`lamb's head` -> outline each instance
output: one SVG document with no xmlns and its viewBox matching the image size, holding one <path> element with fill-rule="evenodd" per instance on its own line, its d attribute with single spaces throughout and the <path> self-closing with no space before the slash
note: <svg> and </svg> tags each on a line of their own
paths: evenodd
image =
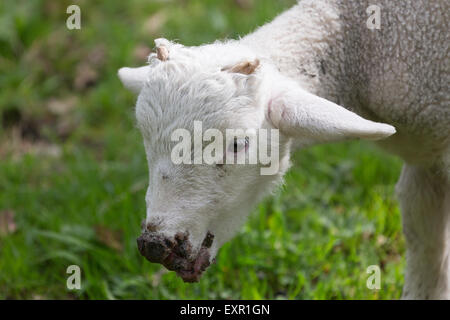
<svg viewBox="0 0 450 320">
<path fill-rule="evenodd" d="M 186 47 L 161 39 L 155 40 L 157 51 L 149 57 L 149 65 L 141 68 L 121 68 L 119 76 L 125 86 L 138 94 L 136 109 L 137 124 L 143 136 L 149 169 L 149 185 L 146 196 L 147 214 L 138 243 L 139 252 L 150 261 L 162 264 L 189 282 L 198 281 L 201 274 L 214 259 L 220 246 L 232 237 L 242 224 L 253 206 L 280 181 L 289 164 L 290 141 L 295 138 L 308 143 L 359 137 L 373 139 L 386 137 L 394 132 L 392 127 L 367 121 L 337 105 L 303 91 L 295 82 L 284 77 L 268 62 L 237 42 L 217 43 L 199 47 Z"/>
</svg>

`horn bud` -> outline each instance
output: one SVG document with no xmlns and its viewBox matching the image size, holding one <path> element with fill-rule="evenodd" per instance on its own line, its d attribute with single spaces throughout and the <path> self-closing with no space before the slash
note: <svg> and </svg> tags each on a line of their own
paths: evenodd
<svg viewBox="0 0 450 320">
<path fill-rule="evenodd" d="M 169 57 L 169 52 L 166 46 L 160 46 L 156 48 L 157 58 L 162 61 L 167 61 Z"/>
<path fill-rule="evenodd" d="M 260 63 L 259 59 L 255 59 L 254 61 L 244 61 L 237 64 L 236 65 L 222 68 L 222 71 L 226 71 L 232 73 L 238 73 L 248 75 L 252 74 L 257 68 L 260 64 Z"/>
</svg>

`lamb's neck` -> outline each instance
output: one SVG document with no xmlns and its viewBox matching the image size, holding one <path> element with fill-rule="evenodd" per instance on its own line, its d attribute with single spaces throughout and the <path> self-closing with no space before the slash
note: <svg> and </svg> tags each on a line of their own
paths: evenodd
<svg viewBox="0 0 450 320">
<path fill-rule="evenodd" d="M 339 13 L 332 1 L 320 0 L 304 0 L 289 10 L 280 15 L 271 22 L 259 28 L 254 32 L 242 38 L 241 42 L 256 51 L 258 55 L 276 66 L 281 73 L 298 81 L 303 88 L 311 92 L 333 100 L 339 100 L 336 96 L 338 90 L 335 84 L 335 77 L 328 73 L 327 66 L 335 65 L 334 61 L 330 61 L 329 48 L 337 49 L 341 37 Z"/>
</svg>

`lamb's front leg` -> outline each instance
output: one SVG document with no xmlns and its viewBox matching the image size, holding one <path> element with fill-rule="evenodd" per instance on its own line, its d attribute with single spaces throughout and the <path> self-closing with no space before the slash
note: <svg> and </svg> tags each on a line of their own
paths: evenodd
<svg viewBox="0 0 450 320">
<path fill-rule="evenodd" d="M 403 228 L 407 246 L 405 281 L 402 297 L 404 299 L 450 299 L 450 184 L 443 171 L 436 169 L 429 169 L 405 164 L 400 178 L 397 185 L 397 191 L 402 212 Z"/>
</svg>

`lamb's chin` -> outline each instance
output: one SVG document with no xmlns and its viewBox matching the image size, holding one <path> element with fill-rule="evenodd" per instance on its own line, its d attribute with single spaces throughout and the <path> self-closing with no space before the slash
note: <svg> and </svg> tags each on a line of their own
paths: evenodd
<svg viewBox="0 0 450 320">
<path fill-rule="evenodd" d="M 206 248 L 202 248 L 197 256 L 194 260 L 188 262 L 189 268 L 187 269 L 176 270 L 177 275 L 181 277 L 184 282 L 190 283 L 199 281 L 203 273 L 210 265 L 210 255 Z"/>
</svg>

